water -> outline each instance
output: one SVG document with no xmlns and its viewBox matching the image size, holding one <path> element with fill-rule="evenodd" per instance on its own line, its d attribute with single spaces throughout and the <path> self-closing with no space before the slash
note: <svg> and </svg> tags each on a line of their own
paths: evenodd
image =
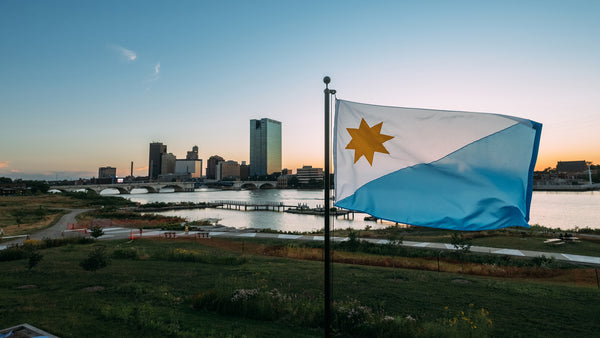
<svg viewBox="0 0 600 338">
<path fill-rule="evenodd" d="M 548 227 L 555 228 L 559 228 L 565 230 L 572 229 L 576 227 L 583 228 L 587 227 L 595 229 L 600 229 L 600 191 L 590 191 L 586 192 L 533 192 L 530 220 L 530 224 L 537 224 Z"/>
<path fill-rule="evenodd" d="M 532 201 L 530 223 L 564 230 L 587 227 L 600 229 L 600 191 L 591 192 L 534 192 Z M 205 189 L 190 193 L 171 193 L 149 194 L 134 191 L 131 195 L 122 195 L 133 201 L 142 203 L 155 202 L 179 202 L 183 201 L 198 202 L 207 202 L 221 200 L 245 201 L 250 203 L 269 202 L 282 202 L 286 205 L 306 204 L 310 207 L 323 206 L 323 192 L 319 190 L 250 190 L 234 191 L 212 190 Z M 281 212 L 259 211 L 240 211 L 208 208 L 206 209 L 167 211 L 159 214 L 185 217 L 189 221 L 210 218 L 221 218 L 220 224 L 241 228 L 268 228 L 285 231 L 309 231 L 323 228 L 323 217 L 310 215 L 299 215 Z M 346 228 L 364 229 L 366 225 L 376 228 L 382 228 L 389 225 L 364 220 L 365 214 L 356 213 L 353 220 L 346 220 L 339 217 L 332 222 L 332 226 L 339 229 Z"/>
</svg>

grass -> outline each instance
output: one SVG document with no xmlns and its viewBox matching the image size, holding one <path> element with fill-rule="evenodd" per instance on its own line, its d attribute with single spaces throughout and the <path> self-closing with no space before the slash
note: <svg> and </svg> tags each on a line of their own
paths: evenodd
<svg viewBox="0 0 600 338">
<path fill-rule="evenodd" d="M 323 281 L 322 262 L 260 255 L 255 252 L 276 251 L 271 245 L 254 242 L 243 243 L 221 240 L 221 244 L 180 240 L 102 241 L 112 259 L 109 265 L 94 272 L 85 271 L 78 264 L 92 252 L 94 244 L 71 244 L 38 250 L 45 257 L 29 271 L 27 258 L 1 262 L 0 287 L 0 328 L 26 322 L 62 337 L 93 336 L 158 336 L 205 337 L 243 336 L 250 337 L 273 336 L 305 337 L 322 336 L 323 330 L 317 327 L 299 326 L 284 320 L 259 320 L 237 315 L 224 315 L 214 311 L 192 309 L 194 297 L 207 290 L 276 289 L 281 293 L 318 301 L 322 296 Z M 556 337 L 561 336 L 591 336 L 600 331 L 598 291 L 595 286 L 553 282 L 542 279 L 520 279 L 496 278 L 385 267 L 335 263 L 333 267 L 333 291 L 336 302 L 348 304 L 358 302 L 369 309 L 397 318 L 415 317 L 421 337 L 438 333 L 450 336 L 478 335 L 468 324 L 482 308 L 490 314 L 483 318 L 493 321 L 490 336 Z M 453 331 L 453 323 L 467 325 L 458 331 Z M 232 250 L 243 246 L 243 253 Z"/>
<path fill-rule="evenodd" d="M 469 239 L 473 246 L 481 246 L 534 251 L 563 253 L 593 256 L 597 256 L 600 251 L 600 238 L 584 236 L 590 231 L 583 231 L 580 235 L 576 232 L 558 231 L 533 225 L 531 229 L 503 229 L 491 231 L 469 232 L 460 232 L 465 238 Z M 447 243 L 451 243 L 453 231 L 440 229 L 412 228 L 403 228 L 391 226 L 385 229 L 375 230 L 357 230 L 359 237 L 364 238 L 399 239 L 406 241 Z M 557 237 L 561 233 L 571 233 L 580 240 L 574 242 L 568 242 L 561 245 L 553 245 L 543 243 L 548 239 Z M 346 237 L 353 231 L 346 229 L 335 230 L 332 236 Z"/>
</svg>

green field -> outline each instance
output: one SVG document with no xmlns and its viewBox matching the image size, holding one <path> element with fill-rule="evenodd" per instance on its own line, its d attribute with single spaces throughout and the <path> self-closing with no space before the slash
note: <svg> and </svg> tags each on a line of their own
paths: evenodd
<svg viewBox="0 0 600 338">
<path fill-rule="evenodd" d="M 298 316 L 319 313 L 322 302 L 323 276 L 323 262 L 256 255 L 247 249 L 244 254 L 211 246 L 210 242 L 141 240 L 132 242 L 120 241 L 104 241 L 98 244 L 73 244 L 37 250 L 44 258 L 30 270 L 26 258 L 0 261 L 0 329 L 26 322 L 61 337 L 150 336 L 212 337 L 323 336 L 322 326 L 303 324 Z M 592 336 L 600 331 L 600 290 L 594 285 L 581 286 L 542 280 L 518 280 L 348 264 L 333 264 L 333 291 L 335 304 L 356 304 L 393 318 L 409 327 L 408 333 L 418 336 L 571 337 Z M 218 304 L 211 311 L 192 307 L 202 295 L 212 294 L 229 295 L 240 289 L 265 292 L 276 289 L 292 303 L 308 307 L 318 307 L 313 311 L 299 308 L 276 318 L 265 319 L 250 311 L 231 312 L 231 304 Z M 111 260 L 109 265 L 94 272 L 83 270 L 80 264 L 96 245 L 104 246 Z M 246 309 L 268 310 L 268 304 L 246 304 Z M 345 329 L 340 336 L 349 336 L 362 332 Z M 482 328 L 490 320 L 491 327 Z M 417 320 L 407 321 L 407 315 Z"/>
</svg>

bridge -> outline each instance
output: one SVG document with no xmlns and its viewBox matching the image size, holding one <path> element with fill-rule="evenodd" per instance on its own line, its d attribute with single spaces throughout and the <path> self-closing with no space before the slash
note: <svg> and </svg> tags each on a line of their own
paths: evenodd
<svg viewBox="0 0 600 338">
<path fill-rule="evenodd" d="M 130 194 L 133 189 L 145 189 L 149 193 L 158 193 L 162 190 L 167 189 L 172 189 L 176 192 L 194 192 L 194 182 L 155 182 L 153 183 L 128 183 L 106 184 L 77 185 L 59 186 L 51 186 L 49 190 L 69 191 L 90 190 L 99 193 L 107 189 L 114 189 L 118 190 L 120 194 Z"/>
<path fill-rule="evenodd" d="M 272 189 L 277 187 L 277 181 L 235 181 L 233 185 L 234 190 L 235 189 L 244 189 L 248 190 L 257 189 Z"/>
<path fill-rule="evenodd" d="M 210 182 L 205 182 L 197 183 L 197 187 L 203 187 L 201 186 L 216 188 L 220 188 L 224 190 L 241 190 L 268 189 L 272 189 L 277 187 L 277 181 L 216 181 Z"/>
</svg>

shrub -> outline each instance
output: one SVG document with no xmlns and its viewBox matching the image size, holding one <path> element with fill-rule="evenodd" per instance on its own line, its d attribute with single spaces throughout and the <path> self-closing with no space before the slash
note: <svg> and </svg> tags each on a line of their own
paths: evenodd
<svg viewBox="0 0 600 338">
<path fill-rule="evenodd" d="M 12 247 L 2 250 L 0 250 L 0 262 L 3 261 L 9 261 L 22 259 L 27 257 L 27 252 L 21 247 Z"/>
<path fill-rule="evenodd" d="M 97 238 L 103 235 L 104 234 L 103 229 L 103 227 L 99 225 L 94 225 L 89 228 L 90 230 L 90 234 L 93 238 Z"/>
<path fill-rule="evenodd" d="M 32 251 L 29 255 L 28 264 L 27 266 L 30 271 L 33 267 L 34 267 L 43 259 L 43 255 L 41 254 L 37 251 Z"/>
<path fill-rule="evenodd" d="M 463 253 L 466 253 L 470 252 L 470 249 L 472 245 L 471 240 L 471 239 L 466 238 L 461 234 L 457 232 L 453 232 L 450 241 L 453 246 L 459 251 Z"/>
<path fill-rule="evenodd" d="M 95 271 L 102 268 L 106 267 L 110 262 L 109 258 L 106 252 L 106 248 L 103 246 L 95 246 L 92 250 L 88 255 L 88 257 L 80 262 L 80 266 L 87 271 Z"/>
</svg>

